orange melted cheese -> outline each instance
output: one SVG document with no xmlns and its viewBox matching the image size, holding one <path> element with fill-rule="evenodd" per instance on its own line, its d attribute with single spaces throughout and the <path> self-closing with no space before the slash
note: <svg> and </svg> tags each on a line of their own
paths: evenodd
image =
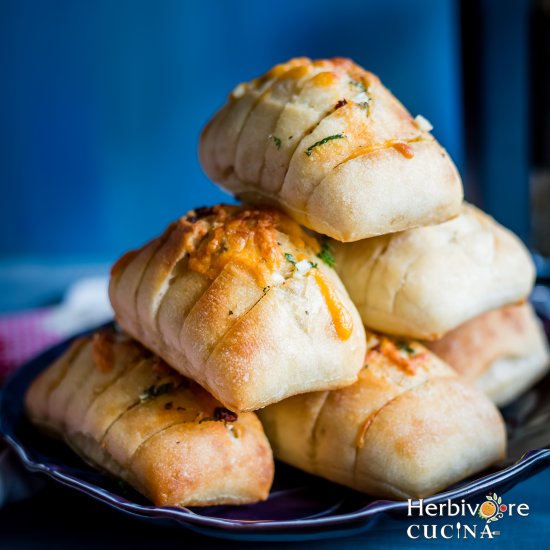
<svg viewBox="0 0 550 550">
<path fill-rule="evenodd" d="M 108 328 L 94 333 L 92 340 L 92 358 L 98 370 L 104 374 L 110 372 L 114 367 L 116 353 L 126 353 L 128 362 L 138 353 L 145 353 L 141 345 L 130 339 L 125 334 L 112 332 Z"/>
<path fill-rule="evenodd" d="M 105 331 L 99 331 L 94 334 L 92 340 L 92 356 L 96 366 L 100 372 L 105 374 L 112 370 L 113 366 L 114 356 L 113 350 L 114 336 L 112 333 Z"/>
<path fill-rule="evenodd" d="M 307 65 L 312 62 L 307 58 L 303 57 L 301 58 L 295 58 L 285 63 L 280 64 L 276 65 L 263 75 L 251 81 L 251 85 L 256 88 L 261 86 L 269 81 L 280 77 L 292 69 L 303 65 Z"/>
<path fill-rule="evenodd" d="M 265 286 L 270 282 L 272 273 L 280 268 L 284 258 L 284 252 L 278 242 L 278 232 L 286 234 L 293 245 L 298 249 L 309 248 L 315 253 L 319 251 L 319 245 L 315 239 L 306 234 L 302 228 L 280 211 L 266 207 L 242 208 L 222 205 L 213 207 L 206 217 L 194 221 L 194 212 L 190 213 L 186 220 L 191 222 L 191 231 L 189 235 L 189 246 L 185 246 L 189 256 L 189 268 L 214 280 L 228 263 L 238 264 L 253 274 L 261 285 Z"/>
<path fill-rule="evenodd" d="M 386 406 L 399 397 L 398 395 L 388 401 L 381 407 L 370 415 L 362 425 L 359 430 L 358 434 L 356 438 L 356 447 L 360 449 L 364 447 L 365 442 L 368 429 L 370 428 L 373 422 L 379 414 Z"/>
<path fill-rule="evenodd" d="M 288 80 L 298 80 L 304 78 L 311 70 L 311 65 L 304 65 L 293 68 L 283 75 L 283 79 Z"/>
<path fill-rule="evenodd" d="M 408 143 L 400 141 L 393 144 L 392 147 L 400 153 L 406 158 L 411 159 L 414 157 L 414 152 L 412 148 Z"/>
<path fill-rule="evenodd" d="M 316 75 L 311 81 L 314 86 L 321 87 L 329 87 L 335 85 L 339 78 L 339 76 L 334 72 L 330 72 L 322 72 Z"/>
<path fill-rule="evenodd" d="M 414 156 L 414 151 L 410 144 L 413 143 L 423 141 L 421 137 L 408 140 L 389 140 L 379 144 L 361 147 L 359 148 L 353 153 L 346 158 L 343 162 L 349 161 L 361 156 L 369 154 L 373 152 L 390 148 L 393 148 L 408 159 L 412 159 Z"/>
<path fill-rule="evenodd" d="M 353 321 L 351 316 L 337 295 L 332 286 L 323 274 L 317 268 L 313 268 L 306 274 L 314 276 L 316 282 L 320 289 L 330 314 L 337 333 L 340 339 L 345 341 L 350 337 L 353 330 Z M 297 261 L 307 260 L 307 257 L 303 254 L 297 255 Z"/>
<path fill-rule="evenodd" d="M 264 211 L 239 210 L 231 212 L 228 208 L 219 208 L 210 220 L 211 226 L 195 251 L 190 251 L 189 268 L 214 280 L 229 262 L 239 264 L 254 274 L 261 283 L 265 284 L 268 279 L 268 274 L 279 268 L 282 261 L 282 255 L 277 244 L 277 237 L 275 228 L 276 220 L 272 212 Z"/>
<path fill-rule="evenodd" d="M 403 354 L 394 341 L 386 337 L 382 337 L 379 344 L 376 347 L 369 350 L 366 355 L 365 361 L 368 365 L 369 360 L 375 359 L 377 355 L 382 355 L 388 360 L 411 376 L 416 374 L 418 367 L 429 359 L 428 354 L 424 351 L 420 351 L 416 348 L 411 347 L 415 353 L 404 352 Z"/>
<path fill-rule="evenodd" d="M 323 87 L 333 86 L 344 74 L 356 81 L 361 82 L 368 88 L 370 81 L 376 77 L 349 59 L 345 58 L 339 58 L 312 60 L 305 57 L 291 59 L 285 63 L 276 65 L 265 74 L 251 81 L 247 86 L 254 88 L 258 88 L 276 79 L 287 79 L 291 80 L 303 78 L 314 68 L 327 69 L 312 78 L 311 83 L 316 86 Z"/>
<path fill-rule="evenodd" d="M 353 331 L 353 320 L 349 312 L 342 303 L 332 286 L 318 269 L 315 269 L 313 275 L 320 289 L 329 311 L 337 334 L 340 339 L 344 341 L 350 338 Z"/>
</svg>

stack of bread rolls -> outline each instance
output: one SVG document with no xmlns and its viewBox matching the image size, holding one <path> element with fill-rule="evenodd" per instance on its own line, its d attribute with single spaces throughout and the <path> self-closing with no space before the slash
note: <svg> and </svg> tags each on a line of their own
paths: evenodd
<svg viewBox="0 0 550 550">
<path fill-rule="evenodd" d="M 128 482 L 156 504 L 181 506 L 253 502 L 267 497 L 274 470 L 271 451 L 255 411 L 259 415 L 276 457 L 294 466 L 377 497 L 405 499 L 429 496 L 501 460 L 506 454 L 506 429 L 496 405 L 506 404 L 541 377 L 548 367 L 548 346 L 540 325 L 527 301 L 535 275 L 529 253 L 515 236 L 470 204 L 464 204 L 461 180 L 451 159 L 430 133 L 431 127 L 424 117 L 413 118 L 376 76 L 346 59 L 319 60 L 298 58 L 277 66 L 258 79 L 237 86 L 201 135 L 199 151 L 202 166 L 211 179 L 240 199 L 244 204 L 195 208 L 146 245 L 127 253 L 113 266 L 109 293 L 121 332 L 100 332 L 80 340 L 32 383 L 25 402 L 31 420 L 49 433 L 66 440 L 85 459 Z"/>
</svg>

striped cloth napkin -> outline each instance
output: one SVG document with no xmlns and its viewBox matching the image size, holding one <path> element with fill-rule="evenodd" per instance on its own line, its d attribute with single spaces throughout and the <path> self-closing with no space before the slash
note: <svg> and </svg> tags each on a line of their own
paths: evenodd
<svg viewBox="0 0 550 550">
<path fill-rule="evenodd" d="M 56 306 L 25 311 L 0 316 L 0 386 L 9 375 L 30 359 L 51 346 L 73 335 L 104 323 L 114 316 L 107 295 L 108 280 L 104 278 L 90 278 L 81 280 L 70 287 L 60 305 Z M 8 503 L 28 498 L 46 484 L 44 478 L 31 475 L 25 470 L 13 452 L 5 446 L 0 438 L 0 508 Z"/>
<path fill-rule="evenodd" d="M 60 305 L 4 315 L 0 315 L 0 384 L 11 372 L 42 351 L 75 334 L 106 322 L 114 316 L 108 300 L 107 291 L 108 282 L 106 278 L 91 278 L 81 280 L 70 287 Z"/>
</svg>

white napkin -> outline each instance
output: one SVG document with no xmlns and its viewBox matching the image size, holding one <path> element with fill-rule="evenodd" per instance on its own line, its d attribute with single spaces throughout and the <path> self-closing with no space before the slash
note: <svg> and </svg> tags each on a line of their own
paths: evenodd
<svg viewBox="0 0 550 550">
<path fill-rule="evenodd" d="M 108 277 L 95 277 L 80 280 L 69 287 L 61 304 L 52 310 L 51 314 L 44 320 L 44 328 L 50 331 L 63 336 L 69 336 L 104 323 L 113 318 L 113 311 L 108 298 Z"/>
</svg>

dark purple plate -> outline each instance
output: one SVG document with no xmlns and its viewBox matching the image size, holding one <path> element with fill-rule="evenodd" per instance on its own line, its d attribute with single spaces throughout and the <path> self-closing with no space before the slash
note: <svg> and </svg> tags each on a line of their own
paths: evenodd
<svg viewBox="0 0 550 550">
<path fill-rule="evenodd" d="M 44 473 L 59 482 L 89 495 L 121 511 L 149 521 L 176 523 L 199 532 L 223 538 L 245 540 L 307 540 L 352 535 L 368 530 L 381 513 L 406 514 L 407 502 L 374 500 L 365 495 L 307 474 L 277 462 L 275 481 L 268 501 L 254 505 L 193 508 L 154 507 L 136 492 L 88 466 L 63 444 L 44 437 L 26 419 L 23 408 L 23 396 L 33 378 L 63 352 L 69 344 L 70 339 L 44 353 L 21 368 L 6 382 L 0 395 L 0 430 L 5 439 L 16 452 L 29 470 Z M 507 424 L 509 436 L 509 456 L 503 463 L 424 501 L 438 503 L 451 499 L 470 498 L 483 495 L 489 490 L 503 494 L 519 482 L 547 467 L 550 463 L 550 375 L 503 411 Z"/>
</svg>

